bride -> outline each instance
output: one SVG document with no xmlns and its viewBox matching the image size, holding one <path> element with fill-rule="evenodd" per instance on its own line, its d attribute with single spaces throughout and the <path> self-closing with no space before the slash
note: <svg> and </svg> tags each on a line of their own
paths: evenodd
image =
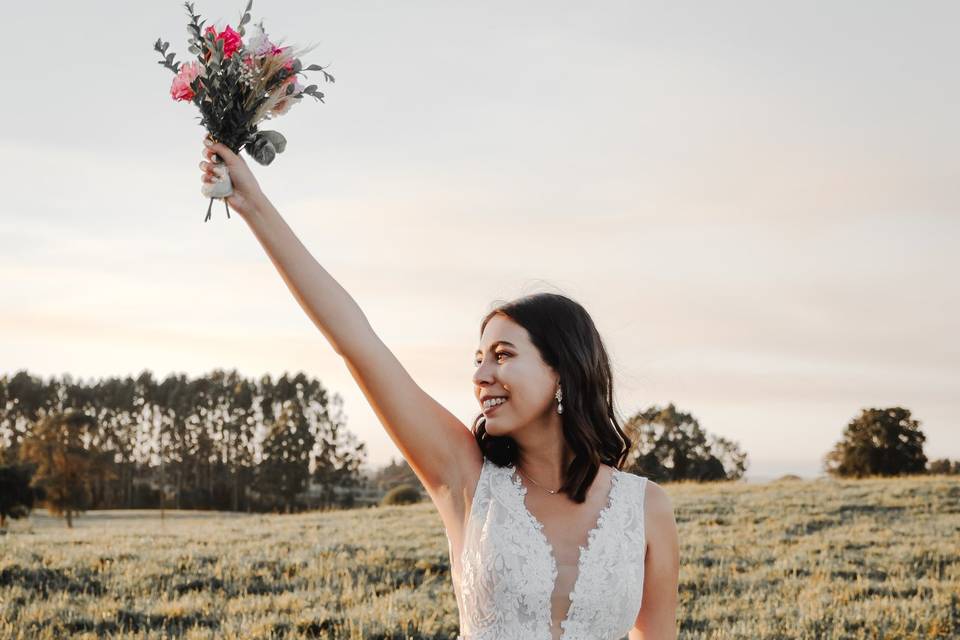
<svg viewBox="0 0 960 640">
<path fill-rule="evenodd" d="M 458 607 L 461 640 L 619 640 L 675 639 L 679 561 L 678 538 L 672 503 L 663 488 L 646 478 L 619 470 L 631 444 L 614 417 L 611 373 L 605 348 L 589 315 L 578 303 L 558 294 L 534 294 L 494 309 L 483 319 L 472 386 L 482 411 L 470 430 L 417 385 L 372 329 L 359 305 L 309 253 L 261 190 L 245 161 L 222 144 L 206 142 L 202 182 L 215 183 L 227 172 L 235 190 L 226 203 L 247 222 L 298 302 L 344 361 L 385 428 L 427 490 L 443 521 L 449 546 L 452 579 Z"/>
</svg>

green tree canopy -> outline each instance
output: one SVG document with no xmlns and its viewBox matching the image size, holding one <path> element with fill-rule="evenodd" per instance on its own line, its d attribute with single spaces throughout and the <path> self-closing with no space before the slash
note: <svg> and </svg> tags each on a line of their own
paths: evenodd
<svg viewBox="0 0 960 640">
<path fill-rule="evenodd" d="M 46 507 L 55 515 L 65 515 L 68 527 L 72 527 L 73 514 L 88 509 L 91 497 L 91 488 L 95 480 L 105 474 L 104 459 L 97 447 L 97 423 L 93 417 L 81 411 L 70 410 L 46 415 L 22 442 L 20 450 L 21 458 L 36 467 L 35 483 L 44 489 Z"/>
<path fill-rule="evenodd" d="M 824 470 L 831 475 L 846 477 L 863 477 L 873 475 L 889 476 L 922 473 L 926 471 L 927 459 L 923 451 L 924 436 L 919 427 L 920 423 L 912 418 L 909 410 L 900 407 L 863 409 L 860 415 L 849 422 L 844 431 L 843 437 L 824 458 Z"/>
<path fill-rule="evenodd" d="M 738 444 L 724 438 L 708 435 L 691 414 L 680 411 L 671 403 L 666 407 L 652 406 L 628 419 L 624 426 L 624 431 L 635 444 L 635 448 L 628 456 L 626 470 L 648 477 L 657 482 L 688 480 L 705 481 L 738 479 L 742 477 L 747 465 L 747 455 L 741 451 Z"/>
<path fill-rule="evenodd" d="M 31 484 L 33 469 L 27 465 L 7 464 L 9 465 L 0 465 L 0 529 L 4 529 L 8 518 L 16 519 L 27 516 L 33 508 L 37 495 Z"/>
</svg>

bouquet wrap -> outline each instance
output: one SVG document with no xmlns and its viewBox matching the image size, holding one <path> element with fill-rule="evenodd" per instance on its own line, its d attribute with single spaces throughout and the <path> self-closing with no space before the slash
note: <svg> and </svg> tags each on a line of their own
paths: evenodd
<svg viewBox="0 0 960 640">
<path fill-rule="evenodd" d="M 220 160 L 218 156 L 213 155 L 213 171 L 217 178 L 214 182 L 208 183 L 203 183 L 201 190 L 202 195 L 210 199 L 223 198 L 232 195 L 233 191 L 232 184 L 227 166 Z"/>
</svg>

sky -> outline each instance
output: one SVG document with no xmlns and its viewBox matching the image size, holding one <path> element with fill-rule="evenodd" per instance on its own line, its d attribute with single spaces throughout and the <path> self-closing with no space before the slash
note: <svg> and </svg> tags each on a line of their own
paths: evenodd
<svg viewBox="0 0 960 640">
<path fill-rule="evenodd" d="M 326 66 L 337 82 L 307 73 L 325 94 L 325 104 L 309 98 L 266 125 L 286 135 L 288 149 L 266 168 L 247 158 L 264 191 L 314 256 L 355 298 L 375 329 L 420 385 L 468 426 L 478 412 L 471 379 L 480 321 L 495 302 L 543 290 L 566 294 L 589 310 L 613 358 L 616 403 L 624 419 L 650 405 L 672 403 L 694 415 L 708 433 L 736 441 L 749 454 L 748 478 L 816 474 L 846 424 L 866 407 L 905 406 L 921 424 L 928 458 L 960 458 L 960 287 L 960 183 L 957 64 L 960 5 L 954 2 L 501 2 L 260 2 L 251 11 L 276 42 L 315 47 L 302 61 Z M 199 376 L 221 367 L 252 377 L 302 371 L 342 397 L 349 428 L 368 446 L 371 467 L 400 456 L 344 364 L 297 304 L 247 225 L 218 204 L 209 223 L 200 184 L 203 133 L 195 106 L 169 98 L 171 75 L 152 48 L 159 36 L 182 61 L 189 60 L 184 4 L 173 2 L 17 3 L 6 8 L 8 50 L 23 53 L 7 66 L 0 137 L 0 373 L 93 378 L 153 373 Z M 208 24 L 235 26 L 246 2 L 195 2 Z"/>
</svg>

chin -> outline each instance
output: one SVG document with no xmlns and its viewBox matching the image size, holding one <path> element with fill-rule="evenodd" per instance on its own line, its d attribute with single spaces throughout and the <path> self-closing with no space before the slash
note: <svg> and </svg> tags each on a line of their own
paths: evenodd
<svg viewBox="0 0 960 640">
<path fill-rule="evenodd" d="M 485 425 L 487 434 L 494 436 L 512 436 L 515 431 L 515 424 L 507 422 L 494 420 L 491 424 L 489 417 Z"/>
<path fill-rule="evenodd" d="M 495 418 L 491 422 L 491 418 L 485 418 L 485 425 L 486 433 L 492 436 L 498 436 L 505 435 L 510 429 L 505 429 L 497 422 Z"/>
</svg>

